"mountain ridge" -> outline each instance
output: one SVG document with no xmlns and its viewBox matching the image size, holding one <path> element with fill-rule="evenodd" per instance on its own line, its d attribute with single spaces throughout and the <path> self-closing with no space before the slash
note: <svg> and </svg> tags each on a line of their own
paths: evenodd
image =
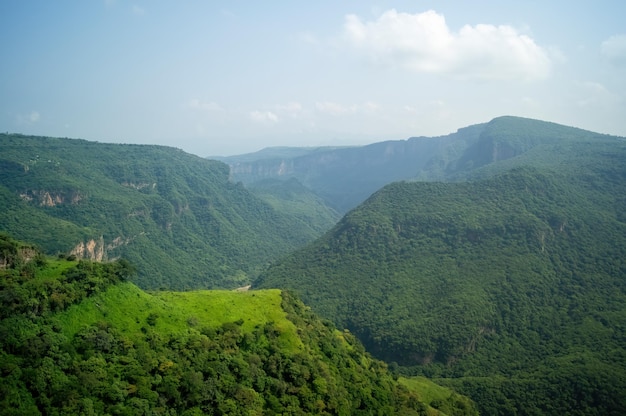
<svg viewBox="0 0 626 416">
<path fill-rule="evenodd" d="M 253 189 L 256 182 L 267 178 L 284 179 L 295 178 L 326 200 L 329 206 L 343 214 L 355 207 L 382 186 L 398 180 L 447 181 L 463 180 L 479 168 L 495 162 L 511 159 L 535 148 L 551 144 L 556 145 L 563 138 L 570 140 L 576 137 L 584 141 L 592 139 L 611 140 L 616 137 L 549 122 L 512 116 L 501 116 L 488 122 L 464 127 L 448 135 L 433 137 L 414 137 L 404 140 L 387 141 L 345 148 L 315 148 L 315 151 L 299 153 L 296 147 L 289 151 L 296 156 L 274 154 L 266 159 L 265 154 L 271 153 L 270 149 L 256 153 L 219 159 L 229 164 L 232 178 Z"/>
<path fill-rule="evenodd" d="M 529 149 L 507 158 L 493 160 L 492 146 L 482 147 L 485 163 L 473 168 L 465 179 L 453 182 L 408 181 L 391 183 L 371 195 L 365 202 L 347 213 L 333 229 L 311 244 L 273 264 L 252 286 L 261 288 L 280 287 L 295 290 L 317 313 L 356 334 L 374 356 L 399 365 L 405 372 L 425 374 L 476 399 L 482 413 L 558 414 L 576 409 L 619 413 L 626 410 L 626 404 L 615 396 L 624 385 L 623 346 L 626 310 L 626 225 L 624 214 L 626 210 L 626 140 L 581 132 L 579 136 L 563 137 L 526 143 L 522 136 L 516 147 Z M 545 407 L 550 401 L 547 390 L 558 396 L 556 408 Z M 561 383 L 561 396 L 548 386 Z M 588 391 L 575 383 L 581 379 L 587 382 Z M 504 143 L 517 143 L 506 135 Z M 611 396 L 605 402 L 596 395 Z"/>
<path fill-rule="evenodd" d="M 135 263 L 141 271 L 137 282 L 144 288 L 238 287 L 246 283 L 271 259 L 314 238 L 319 232 L 300 219 L 278 211 L 229 178 L 229 167 L 222 162 L 207 160 L 176 149 L 162 146 L 106 144 L 79 140 L 2 134 L 0 141 L 0 228 L 25 241 L 32 241 L 51 254 L 72 252 L 99 260 L 113 259 L 123 256 Z"/>
</svg>

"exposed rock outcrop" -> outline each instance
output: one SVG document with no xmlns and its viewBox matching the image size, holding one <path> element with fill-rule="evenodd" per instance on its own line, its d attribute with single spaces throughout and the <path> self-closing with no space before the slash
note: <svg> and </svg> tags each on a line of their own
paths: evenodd
<svg viewBox="0 0 626 416">
<path fill-rule="evenodd" d="M 85 242 L 80 242 L 70 251 L 70 255 L 73 255 L 80 259 L 87 259 L 93 261 L 101 262 L 107 260 L 107 252 L 104 241 L 102 235 L 98 240 L 92 239 Z"/>
<path fill-rule="evenodd" d="M 52 207 L 62 204 L 77 204 L 84 199 L 84 195 L 78 191 L 59 191 L 37 190 L 30 190 L 20 194 L 20 197 L 24 200 L 30 202 L 35 201 L 39 206 Z"/>
</svg>

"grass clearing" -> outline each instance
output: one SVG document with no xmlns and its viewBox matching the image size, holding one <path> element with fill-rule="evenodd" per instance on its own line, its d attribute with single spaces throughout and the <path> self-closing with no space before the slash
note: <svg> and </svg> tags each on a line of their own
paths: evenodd
<svg viewBox="0 0 626 416">
<path fill-rule="evenodd" d="M 429 404 L 436 400 L 444 400 L 450 397 L 454 393 L 451 389 L 439 385 L 424 377 L 418 376 L 408 378 L 402 377 L 398 379 L 401 384 L 413 391 L 417 392 L 423 402 Z"/>
<path fill-rule="evenodd" d="M 286 314 L 281 306 L 281 290 L 265 290 L 241 292 L 218 290 L 208 290 L 184 292 L 173 292 L 169 291 L 149 293 L 143 291 L 131 283 L 122 283 L 110 287 L 106 291 L 72 306 L 56 316 L 64 329 L 64 335 L 72 337 L 82 328 L 101 321 L 108 322 L 131 338 L 142 337 L 142 327 L 152 326 L 155 331 L 164 334 L 174 334 L 187 331 L 191 327 L 201 328 L 207 326 L 216 328 L 227 322 L 243 321 L 242 330 L 248 332 L 269 322 L 273 322 L 279 331 L 281 344 L 289 351 L 295 352 L 301 350 L 302 344 L 294 324 L 286 318 Z"/>
<path fill-rule="evenodd" d="M 460 395 L 451 389 L 437 384 L 427 378 L 420 376 L 415 376 L 410 378 L 402 377 L 398 378 L 398 382 L 417 394 L 420 400 L 429 406 L 428 411 L 428 415 L 446 415 L 446 410 L 451 409 L 463 409 L 473 407 L 473 403 L 466 397 Z"/>
<path fill-rule="evenodd" d="M 70 261 L 63 259 L 59 260 L 48 258 L 47 261 L 46 267 L 42 269 L 37 271 L 36 278 L 44 281 L 55 280 L 59 278 L 63 272 L 77 265 L 79 263 L 76 261 Z"/>
</svg>

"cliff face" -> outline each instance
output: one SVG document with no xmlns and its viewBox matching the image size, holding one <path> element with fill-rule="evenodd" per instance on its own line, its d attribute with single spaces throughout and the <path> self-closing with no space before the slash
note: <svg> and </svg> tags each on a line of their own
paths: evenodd
<svg viewBox="0 0 626 416">
<path fill-rule="evenodd" d="M 11 268 L 17 263 L 27 263 L 35 259 L 40 252 L 33 246 L 16 241 L 4 234 L 0 234 L 0 270 Z"/>
<path fill-rule="evenodd" d="M 93 261 L 101 262 L 107 259 L 107 252 L 104 241 L 102 236 L 96 241 L 95 239 L 91 239 L 87 241 L 82 241 L 75 246 L 69 253 L 80 259 L 87 259 Z"/>
<path fill-rule="evenodd" d="M 20 193 L 20 198 L 25 201 L 33 203 L 43 207 L 52 207 L 63 204 L 77 204 L 86 197 L 81 192 L 72 190 L 68 191 L 40 190 L 29 190 L 24 192 Z"/>
<path fill-rule="evenodd" d="M 247 184 L 251 184 L 268 179 L 285 179 L 294 178 L 325 199 L 326 203 L 340 213 L 344 213 L 353 208 L 382 186 L 392 182 L 417 178 L 424 179 L 441 179 L 442 171 L 448 168 L 451 160 L 458 159 L 464 151 L 476 141 L 485 125 L 477 125 L 465 128 L 446 136 L 430 138 L 426 137 L 417 137 L 403 140 L 380 142 L 365 146 L 342 148 L 321 148 L 310 151 L 291 154 L 283 151 L 284 155 L 270 153 L 270 149 L 260 152 L 255 160 L 255 154 L 229 157 L 221 159 L 230 165 L 232 179 Z M 281 149 L 275 150 L 279 154 Z"/>
<path fill-rule="evenodd" d="M 112 256 L 112 252 L 119 247 L 127 245 L 139 236 L 131 237 L 125 237 L 119 236 L 107 243 L 101 235 L 99 238 L 82 241 L 78 243 L 70 250 L 69 254 L 74 256 L 79 259 L 86 259 L 97 262 L 110 261 L 114 261 L 117 256 Z"/>
</svg>

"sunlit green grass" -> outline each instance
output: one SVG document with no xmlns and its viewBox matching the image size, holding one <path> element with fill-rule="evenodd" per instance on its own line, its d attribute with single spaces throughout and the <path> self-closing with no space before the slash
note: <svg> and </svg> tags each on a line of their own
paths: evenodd
<svg viewBox="0 0 626 416">
<path fill-rule="evenodd" d="M 408 378 L 402 377 L 399 378 L 399 382 L 413 391 L 418 392 L 422 401 L 428 404 L 435 400 L 444 400 L 452 395 L 453 391 L 448 388 L 436 384 L 424 377 L 417 376 Z"/>
<path fill-rule="evenodd" d="M 282 297 L 279 289 L 266 290 L 241 292 L 220 290 L 208 290 L 185 292 L 158 292 L 153 295 L 170 307 L 166 316 L 161 325 L 168 331 L 174 331 L 178 325 L 187 324 L 188 320 L 197 321 L 199 326 L 206 326 L 217 327 L 226 322 L 243 321 L 242 327 L 243 331 L 250 331 L 269 322 L 273 322 L 281 334 L 279 338 L 288 350 L 299 349 L 302 345 L 295 326 L 287 317 L 281 306 Z M 160 325 L 157 319 L 157 327 Z"/>
<path fill-rule="evenodd" d="M 244 332 L 249 332 L 271 321 L 280 332 L 279 340 L 288 351 L 296 351 L 303 347 L 295 326 L 287 317 L 281 306 L 281 290 L 266 290 L 242 292 L 228 291 L 217 291 L 163 292 L 147 293 L 130 283 L 123 283 L 111 287 L 104 292 L 88 299 L 57 315 L 66 336 L 72 337 L 82 328 L 101 321 L 107 322 L 133 339 L 142 336 L 142 328 L 150 327 L 156 332 L 167 335 L 185 332 L 191 327 L 211 327 L 216 328 L 227 322 L 243 321 L 241 327 Z"/>
<path fill-rule="evenodd" d="M 409 378 L 401 377 L 397 380 L 410 390 L 417 393 L 420 400 L 429 406 L 438 402 L 441 403 L 451 399 L 456 402 L 457 407 L 461 407 L 458 402 L 463 402 L 470 406 L 469 400 L 465 397 L 459 395 L 452 390 L 446 387 L 438 385 L 427 378 L 419 376 Z M 428 410 L 429 415 L 445 415 L 445 413 L 430 406 Z"/>
<path fill-rule="evenodd" d="M 70 261 L 63 259 L 61 260 L 49 258 L 48 257 L 46 267 L 43 268 L 37 271 L 36 278 L 44 281 L 58 279 L 63 272 L 76 265 L 78 261 Z"/>
</svg>

